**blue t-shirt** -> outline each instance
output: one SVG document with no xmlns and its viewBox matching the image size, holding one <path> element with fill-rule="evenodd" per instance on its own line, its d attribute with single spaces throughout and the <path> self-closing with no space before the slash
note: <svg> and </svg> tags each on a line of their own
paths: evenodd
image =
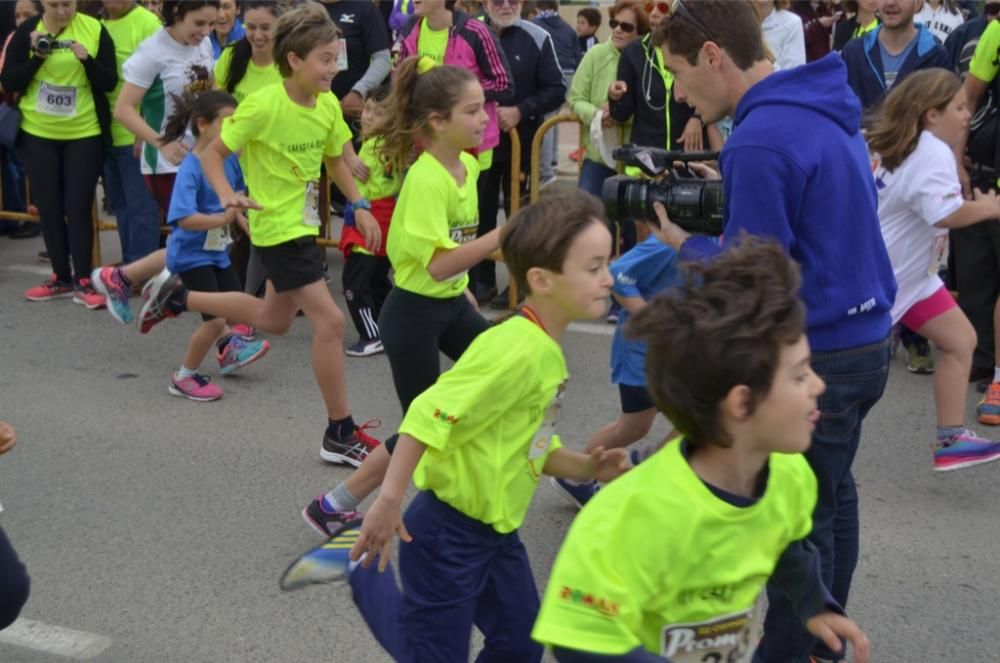
<svg viewBox="0 0 1000 663">
<path fill-rule="evenodd" d="M 648 300 L 670 287 L 679 283 L 678 258 L 676 251 L 658 240 L 651 234 L 647 239 L 629 250 L 611 265 L 610 269 L 614 279 L 613 292 L 622 297 L 641 297 Z M 646 346 L 644 342 L 626 340 L 622 330 L 629 317 L 628 311 L 623 309 L 620 313 L 611 348 L 612 383 L 636 386 L 646 386 L 645 364 Z"/>
<path fill-rule="evenodd" d="M 213 266 L 222 269 L 229 267 L 230 259 L 226 249 L 227 227 L 210 231 L 198 231 L 186 230 L 178 224 L 181 220 L 196 213 L 209 214 L 218 214 L 224 211 L 214 191 L 206 180 L 198 157 L 191 151 L 184 159 L 176 175 L 167 220 L 173 229 L 167 247 L 167 268 L 175 274 L 204 266 Z M 236 155 L 232 153 L 224 162 L 225 174 L 234 191 L 244 191 L 246 187 Z"/>
<path fill-rule="evenodd" d="M 891 89 L 896 80 L 899 70 L 917 42 L 919 36 L 919 32 L 904 48 L 899 54 L 895 55 L 890 54 L 885 48 L 880 40 L 876 40 L 879 46 L 882 63 L 886 89 Z"/>
</svg>

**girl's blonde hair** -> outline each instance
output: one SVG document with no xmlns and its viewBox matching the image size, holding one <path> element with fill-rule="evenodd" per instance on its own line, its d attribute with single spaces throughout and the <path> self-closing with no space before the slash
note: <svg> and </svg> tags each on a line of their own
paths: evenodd
<svg viewBox="0 0 1000 663">
<path fill-rule="evenodd" d="M 912 73 L 894 87 L 875 116 L 867 137 L 869 149 L 879 155 L 882 165 L 889 171 L 896 170 L 915 149 L 924 126 L 926 113 L 932 109 L 943 111 L 962 88 L 962 81 L 956 73 L 940 68 L 933 68 Z"/>
<path fill-rule="evenodd" d="M 397 172 L 401 173 L 409 165 L 418 137 L 428 137 L 429 118 L 433 115 L 449 118 L 463 91 L 469 83 L 478 83 L 474 74 L 466 69 L 448 65 L 435 66 L 421 73 L 420 57 L 413 56 L 404 60 L 397 70 L 388 99 L 384 103 L 385 112 L 367 134 L 380 139 L 379 150 L 381 158 Z"/>
</svg>

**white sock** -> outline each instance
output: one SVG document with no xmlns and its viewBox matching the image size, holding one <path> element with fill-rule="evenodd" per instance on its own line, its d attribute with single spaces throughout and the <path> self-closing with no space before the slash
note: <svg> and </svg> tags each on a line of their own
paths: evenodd
<svg viewBox="0 0 1000 663">
<path fill-rule="evenodd" d="M 182 365 L 177 372 L 177 377 L 181 379 L 192 377 L 197 373 L 197 369 L 189 369 Z"/>
<path fill-rule="evenodd" d="M 1000 383 L 1000 367 L 995 366 L 994 371 L 994 375 L 993 382 L 998 383 Z"/>
</svg>

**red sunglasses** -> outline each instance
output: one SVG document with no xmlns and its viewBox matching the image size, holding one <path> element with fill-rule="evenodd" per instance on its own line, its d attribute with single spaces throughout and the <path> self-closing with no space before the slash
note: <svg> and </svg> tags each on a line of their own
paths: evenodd
<svg viewBox="0 0 1000 663">
<path fill-rule="evenodd" d="M 645 12 L 650 15 L 655 7 L 661 14 L 670 14 L 670 7 L 669 3 L 665 2 L 647 2 L 645 6 Z"/>
</svg>

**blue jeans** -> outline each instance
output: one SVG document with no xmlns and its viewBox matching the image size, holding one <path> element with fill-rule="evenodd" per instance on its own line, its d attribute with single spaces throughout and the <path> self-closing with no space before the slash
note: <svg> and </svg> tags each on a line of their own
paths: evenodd
<svg viewBox="0 0 1000 663">
<path fill-rule="evenodd" d="M 105 188 L 111 208 L 116 219 L 124 264 L 132 262 L 146 256 L 159 248 L 160 226 L 160 211 L 141 174 L 139 160 L 134 157 L 132 145 L 111 148 L 104 164 Z"/>
<path fill-rule="evenodd" d="M 812 368 L 826 383 L 826 391 L 819 397 L 819 408 L 822 414 L 806 456 L 818 480 L 818 501 L 813 517 L 813 529 L 808 538 L 820 551 L 823 580 L 838 603 L 846 608 L 852 576 L 857 563 L 859 550 L 857 494 L 851 466 L 859 444 L 862 420 L 882 395 L 888 375 L 889 357 L 889 338 L 880 342 L 840 351 L 812 353 Z M 789 600 L 780 590 L 769 584 L 767 592 L 770 605 L 765 620 L 765 634 L 754 657 L 754 663 L 806 663 L 810 655 L 834 659 L 838 658 L 804 629 Z"/>
<path fill-rule="evenodd" d="M 603 183 L 608 178 L 617 174 L 617 171 L 602 164 L 599 164 L 585 157 L 581 169 L 578 184 L 579 188 L 600 198 Z"/>
<path fill-rule="evenodd" d="M 412 501 L 403 518 L 414 541 L 400 544 L 399 561 L 403 592 L 398 588 L 391 566 L 380 574 L 375 563 L 368 569 L 357 567 L 349 577 L 355 602 L 377 641 L 395 660 L 403 663 L 469 661 L 470 637 L 474 625 L 484 634 L 484 646 L 475 663 L 540 663 L 544 649 L 529 637 L 539 608 L 539 599 L 525 549 L 516 532 L 500 535 L 492 527 L 467 516 L 437 499 L 432 493 L 420 492 Z"/>
</svg>

